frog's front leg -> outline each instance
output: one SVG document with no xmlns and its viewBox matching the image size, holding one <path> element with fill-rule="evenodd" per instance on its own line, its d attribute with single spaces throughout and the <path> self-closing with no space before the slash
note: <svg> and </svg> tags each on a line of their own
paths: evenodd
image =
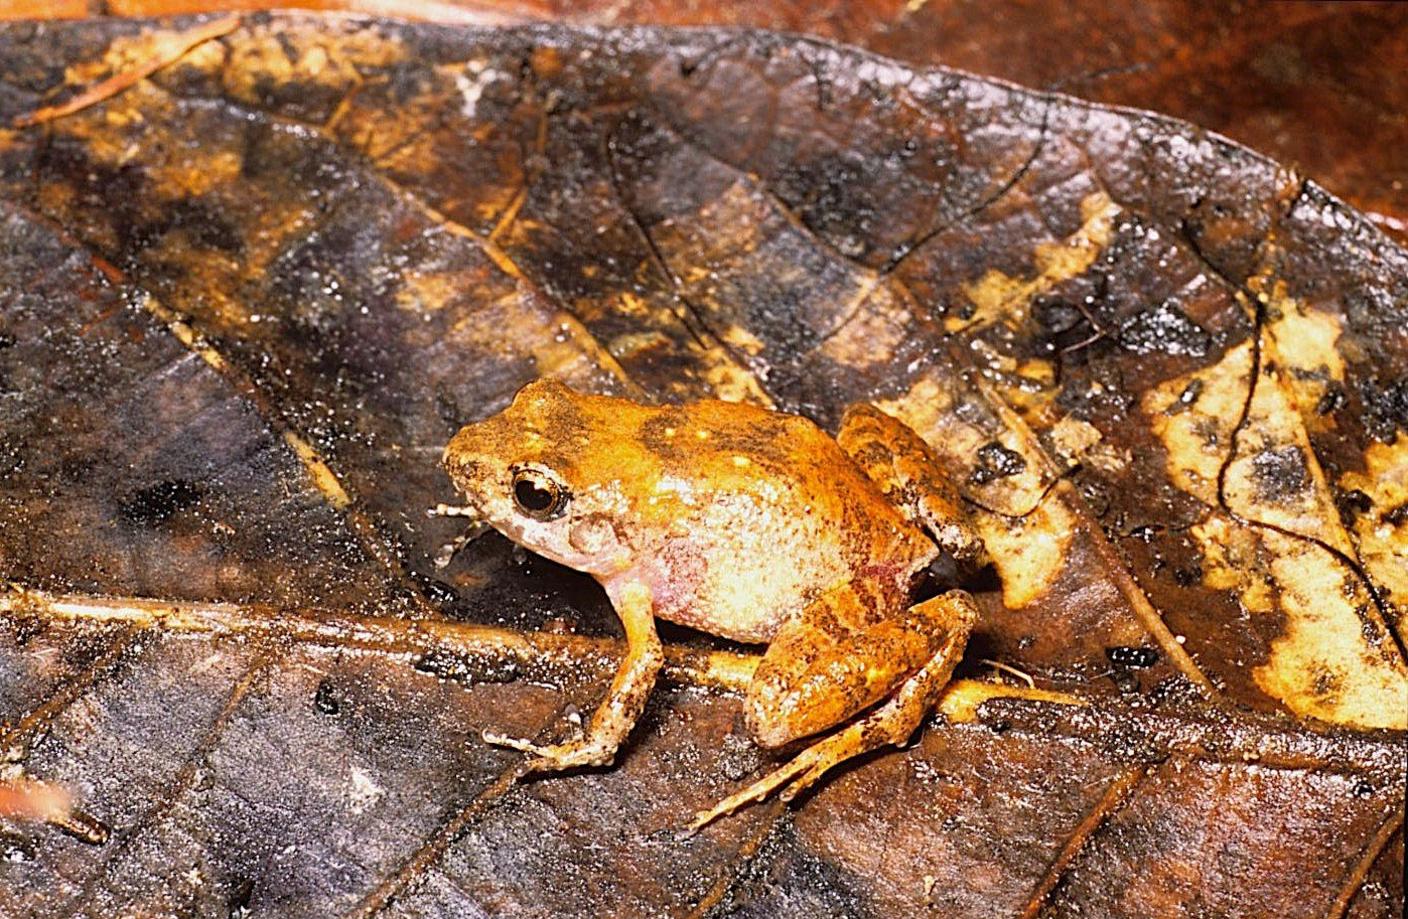
<svg viewBox="0 0 1408 919">
<path fill-rule="evenodd" d="M 532 753 L 535 757 L 525 765 L 525 772 L 554 771 L 585 766 L 602 766 L 610 764 L 644 708 L 663 662 L 663 652 L 655 628 L 652 597 L 648 587 L 638 582 L 607 585 L 607 590 L 626 632 L 627 650 L 605 699 L 596 711 L 583 738 L 561 744 L 541 746 L 527 741 L 487 732 L 482 735 L 486 742 Z"/>
<path fill-rule="evenodd" d="M 892 629 L 874 628 L 875 639 L 850 647 L 846 661 L 834 661 L 834 638 L 812 630 L 812 635 L 778 637 L 792 642 L 784 667 L 793 671 L 788 681 L 801 677 L 794 690 L 758 684 L 758 676 L 750 688 L 747 713 L 750 727 L 762 742 L 809 734 L 838 722 L 820 723 L 865 696 L 854 691 L 864 685 L 868 671 L 894 672 L 915 645 L 901 633 L 910 630 L 928 638 L 929 656 L 917 669 L 910 671 L 886 701 L 842 730 L 818 740 L 780 768 L 697 815 L 689 828 L 691 832 L 747 803 L 762 800 L 781 787 L 780 799 L 788 802 L 838 763 L 888 744 L 899 745 L 907 741 L 936 702 L 960 658 L 977 617 L 977 609 L 968 593 L 955 590 L 911 607 Z M 842 677 L 844 685 L 831 694 L 817 688 L 829 679 L 828 672 L 860 674 L 860 679 Z M 819 638 L 820 644 L 803 664 L 794 663 L 790 658 L 804 644 L 816 645 Z M 757 674 L 766 681 L 772 679 L 767 664 L 778 644 L 775 640 Z M 863 702 L 846 713 L 846 717 L 865 707 Z M 835 599 L 822 598 L 829 607 L 837 607 Z M 840 697 L 826 699 L 820 707 L 814 704 L 822 696 Z M 793 625 L 801 631 L 806 618 Z"/>
<path fill-rule="evenodd" d="M 986 554 L 982 543 L 972 526 L 957 486 L 930 446 L 914 431 L 902 422 L 869 404 L 859 403 L 849 406 L 844 415 L 836 439 L 842 449 L 910 520 L 927 531 L 937 544 L 962 565 L 972 570 L 986 564 Z"/>
</svg>

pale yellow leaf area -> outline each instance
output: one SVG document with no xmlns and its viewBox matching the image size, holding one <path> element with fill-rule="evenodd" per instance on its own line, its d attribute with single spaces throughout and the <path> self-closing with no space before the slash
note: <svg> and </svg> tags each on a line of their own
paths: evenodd
<svg viewBox="0 0 1408 919">
<path fill-rule="evenodd" d="M 1290 368 L 1307 365 L 1342 374 L 1342 366 L 1328 359 L 1324 345 L 1335 340 L 1332 316 L 1311 316 L 1288 302 L 1280 315 L 1294 317 L 1263 339 L 1263 372 L 1234 445 L 1231 438 L 1244 408 L 1253 355 L 1250 343 L 1233 348 L 1215 366 L 1167 381 L 1146 394 L 1141 406 L 1167 452 L 1167 470 L 1173 482 L 1217 510 L 1190 532 L 1203 554 L 1204 585 L 1235 592 L 1243 609 L 1253 616 L 1276 616 L 1284 625 L 1267 650 L 1267 659 L 1252 672 L 1258 686 L 1297 715 L 1366 728 L 1408 728 L 1408 672 L 1362 580 L 1331 548 L 1353 557 L 1353 547 L 1339 520 L 1325 475 L 1315 458 L 1298 405 L 1313 393 L 1298 393 L 1288 381 Z M 1267 458 L 1293 466 L 1290 489 L 1268 486 Z M 1226 514 L 1218 494 L 1218 475 L 1230 451 L 1232 456 L 1225 475 Z"/>
<path fill-rule="evenodd" d="M 1361 561 L 1376 580 L 1390 592 L 1390 601 L 1397 610 L 1397 624 L 1400 636 L 1408 629 L 1408 515 L 1393 512 L 1408 505 L 1408 436 L 1401 435 L 1391 444 L 1374 442 L 1364 454 L 1365 471 L 1347 471 L 1339 480 L 1340 487 L 1348 491 L 1356 489 L 1366 493 L 1372 505 L 1372 510 L 1355 517 L 1354 526 Z"/>
</svg>

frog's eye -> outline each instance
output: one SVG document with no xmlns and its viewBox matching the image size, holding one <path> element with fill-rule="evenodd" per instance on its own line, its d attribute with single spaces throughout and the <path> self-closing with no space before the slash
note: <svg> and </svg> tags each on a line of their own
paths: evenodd
<svg viewBox="0 0 1408 919">
<path fill-rule="evenodd" d="M 513 477 L 513 497 L 515 505 L 522 513 L 537 520 L 546 521 L 560 516 L 565 510 L 570 496 L 565 488 L 545 471 L 528 468 L 516 470 Z"/>
</svg>

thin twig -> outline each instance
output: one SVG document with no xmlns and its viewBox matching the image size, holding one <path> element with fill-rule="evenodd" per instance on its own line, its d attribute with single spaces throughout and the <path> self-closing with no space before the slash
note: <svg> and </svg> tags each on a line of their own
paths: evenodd
<svg viewBox="0 0 1408 919">
<path fill-rule="evenodd" d="M 171 633 L 284 640 L 331 648 L 363 650 L 421 660 L 430 655 L 452 655 L 464 661 L 471 676 L 477 665 L 496 672 L 507 662 L 530 676 L 579 671 L 584 666 L 607 671 L 626 653 L 623 640 L 541 632 L 527 632 L 450 620 L 384 617 L 250 604 L 168 601 L 149 598 L 59 595 L 12 585 L 0 587 L 0 615 L 32 616 L 48 622 L 87 625 L 126 623 L 134 627 Z M 663 675 L 670 683 L 742 693 L 747 690 L 761 657 L 757 655 L 668 645 Z M 1083 704 L 1084 700 L 1070 694 L 974 680 L 953 680 L 937 709 L 951 721 L 975 722 L 978 706 L 991 698 L 1013 698 L 1062 704 Z"/>
<path fill-rule="evenodd" d="M 179 60 L 199 45 L 228 34 L 240 26 L 242 19 L 236 14 L 202 23 L 186 31 L 159 36 L 153 42 L 153 54 L 131 69 L 119 72 L 57 105 L 46 106 L 14 118 L 11 124 L 16 128 L 23 128 L 47 122 L 73 114 L 115 96 L 149 76 Z"/>
</svg>

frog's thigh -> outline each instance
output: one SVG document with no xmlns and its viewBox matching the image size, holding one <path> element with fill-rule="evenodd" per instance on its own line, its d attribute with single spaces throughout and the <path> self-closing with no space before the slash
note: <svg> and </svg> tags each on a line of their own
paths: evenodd
<svg viewBox="0 0 1408 919">
<path fill-rule="evenodd" d="M 779 746 L 837 725 L 890 694 L 902 682 L 922 667 L 961 623 L 955 622 L 951 604 L 926 603 L 886 614 L 876 612 L 877 599 L 863 597 L 848 583 L 821 596 L 775 635 L 750 684 L 744 704 L 745 720 L 751 735 L 764 746 Z"/>
<path fill-rule="evenodd" d="M 983 548 L 971 526 L 956 485 L 930 446 L 915 432 L 902 422 L 869 404 L 855 403 L 846 409 L 836 440 L 842 449 L 911 521 L 927 529 L 939 545 L 961 562 L 977 565 L 983 562 Z"/>
</svg>

